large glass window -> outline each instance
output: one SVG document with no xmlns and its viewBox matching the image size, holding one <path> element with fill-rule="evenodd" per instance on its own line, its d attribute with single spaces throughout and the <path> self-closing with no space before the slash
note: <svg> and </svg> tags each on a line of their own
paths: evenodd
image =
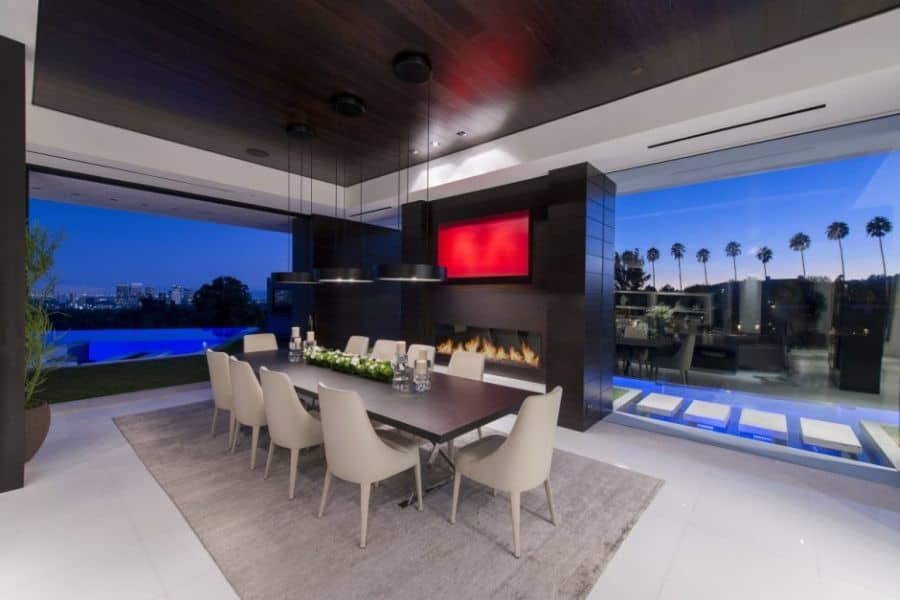
<svg viewBox="0 0 900 600">
<path fill-rule="evenodd" d="M 31 179 L 29 222 L 32 232 L 42 232 L 46 241 L 56 246 L 52 276 L 38 286 L 40 291 L 52 284 L 47 302 L 53 327 L 51 361 L 55 367 L 190 354 L 239 340 L 246 333 L 265 326 L 267 315 L 267 278 L 272 271 L 286 270 L 290 245 L 287 217 L 169 195 L 33 172 Z"/>
<path fill-rule="evenodd" d="M 900 442 L 897 429 L 900 394 L 900 319 L 897 300 L 900 242 L 893 227 L 900 215 L 900 152 L 886 151 L 622 195 L 616 201 L 616 308 L 618 369 L 616 411 L 625 415 L 775 444 L 862 463 L 894 467 Z"/>
</svg>

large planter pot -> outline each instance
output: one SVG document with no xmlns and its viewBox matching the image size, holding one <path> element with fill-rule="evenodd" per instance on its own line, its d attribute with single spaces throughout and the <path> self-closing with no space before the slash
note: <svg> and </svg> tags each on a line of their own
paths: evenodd
<svg viewBox="0 0 900 600">
<path fill-rule="evenodd" d="M 51 415 L 49 404 L 45 403 L 35 407 L 25 409 L 25 461 L 28 461 L 36 454 L 43 444 L 48 434 L 51 420 Z"/>
</svg>

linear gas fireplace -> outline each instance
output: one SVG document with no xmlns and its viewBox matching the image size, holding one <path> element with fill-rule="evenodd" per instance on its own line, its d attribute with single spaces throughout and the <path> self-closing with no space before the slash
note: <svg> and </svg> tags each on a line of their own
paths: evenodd
<svg viewBox="0 0 900 600">
<path fill-rule="evenodd" d="M 436 333 L 436 360 L 440 363 L 447 363 L 451 354 L 456 350 L 463 350 L 481 353 L 485 355 L 487 371 L 534 379 L 543 374 L 541 335 L 539 333 L 520 330 L 442 324 L 438 324 L 435 329 Z"/>
</svg>

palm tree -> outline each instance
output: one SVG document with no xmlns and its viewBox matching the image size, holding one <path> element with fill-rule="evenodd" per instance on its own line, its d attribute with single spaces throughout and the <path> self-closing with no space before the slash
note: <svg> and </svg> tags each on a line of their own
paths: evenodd
<svg viewBox="0 0 900 600">
<path fill-rule="evenodd" d="M 867 223 L 866 228 L 866 232 L 870 237 L 874 237 L 878 239 L 883 267 L 883 275 L 887 278 L 886 264 L 884 255 L 882 238 L 892 231 L 892 223 L 887 217 L 876 216 Z"/>
<path fill-rule="evenodd" d="M 849 235 L 849 228 L 847 223 L 835 221 L 830 224 L 826 229 L 826 234 L 829 240 L 836 240 L 839 246 L 841 265 L 842 279 L 846 279 L 845 270 L 845 265 L 842 244 L 841 240 Z"/>
<path fill-rule="evenodd" d="M 686 249 L 684 245 L 680 243 L 676 243 L 672 245 L 670 252 L 672 256 L 676 259 L 678 263 L 679 281 L 679 290 L 683 290 L 682 275 L 681 262 L 684 256 Z"/>
<path fill-rule="evenodd" d="M 810 237 L 806 233 L 799 232 L 792 236 L 789 242 L 789 246 L 792 250 L 800 252 L 802 266 L 803 278 L 806 278 L 804 251 L 810 247 L 811 241 Z"/>
<path fill-rule="evenodd" d="M 709 250 L 705 248 L 701 248 L 701 249 L 697 251 L 696 256 L 697 261 L 703 265 L 705 286 L 706 285 L 708 286 L 707 268 L 706 265 L 708 262 L 711 254 Z"/>
<path fill-rule="evenodd" d="M 762 262 L 764 270 L 764 278 L 767 279 L 768 278 L 766 265 L 773 257 L 773 253 L 771 249 L 765 246 L 760 247 L 756 253 L 756 257 Z"/>
<path fill-rule="evenodd" d="M 653 282 L 653 286 L 656 290 L 655 267 L 655 263 L 660 257 L 660 253 L 658 249 L 654 247 L 652 247 L 647 250 L 646 255 L 646 259 L 651 263 Z"/>
<path fill-rule="evenodd" d="M 725 252 L 727 256 L 731 257 L 733 261 L 734 273 L 734 280 L 737 281 L 736 261 L 736 257 L 742 254 L 740 243 L 733 241 L 729 241 L 725 248 Z"/>
</svg>

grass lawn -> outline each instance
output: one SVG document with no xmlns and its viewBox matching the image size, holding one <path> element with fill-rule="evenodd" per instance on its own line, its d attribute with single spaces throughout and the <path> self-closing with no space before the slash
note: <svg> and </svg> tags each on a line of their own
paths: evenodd
<svg viewBox="0 0 900 600">
<path fill-rule="evenodd" d="M 617 387 L 613 387 L 613 400 L 616 400 L 620 398 L 630 391 L 629 389 L 625 388 Z"/>
<path fill-rule="evenodd" d="M 60 368 L 49 371 L 46 382 L 38 395 L 52 404 L 88 398 L 132 392 L 146 389 L 159 388 L 208 381 L 209 377 L 205 356 L 201 354 L 168 358 L 128 361 Z M 242 344 L 238 341 L 216 349 L 230 353 L 240 352 Z"/>
</svg>

